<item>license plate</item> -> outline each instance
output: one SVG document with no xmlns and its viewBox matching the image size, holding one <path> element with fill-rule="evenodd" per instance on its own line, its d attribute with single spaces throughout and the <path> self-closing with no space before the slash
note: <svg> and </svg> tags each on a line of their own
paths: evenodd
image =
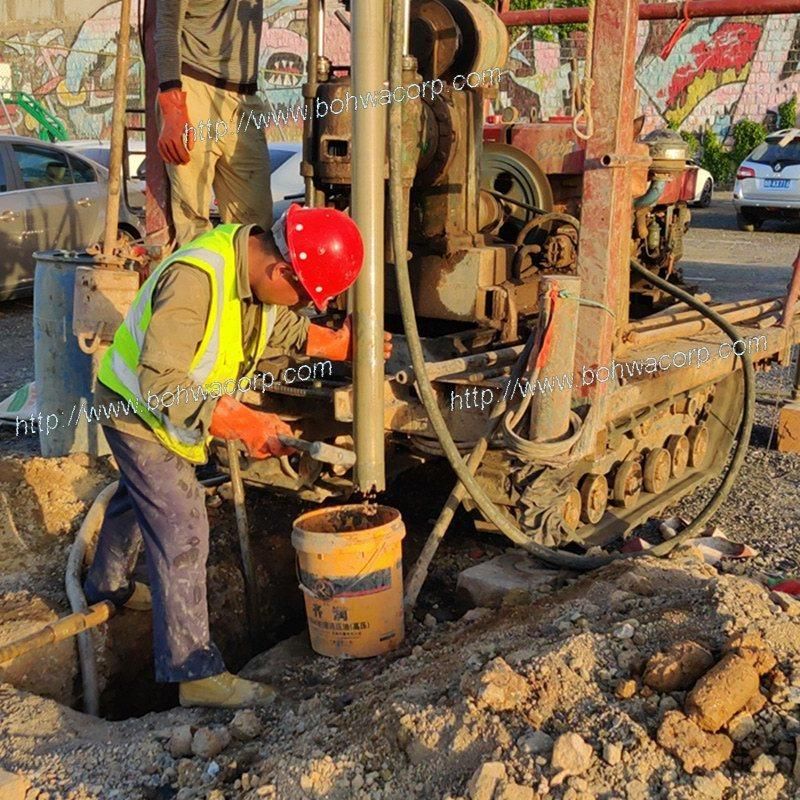
<svg viewBox="0 0 800 800">
<path fill-rule="evenodd" d="M 789 188 L 790 183 L 790 179 L 765 179 L 765 188 L 774 189 L 785 189 Z"/>
</svg>

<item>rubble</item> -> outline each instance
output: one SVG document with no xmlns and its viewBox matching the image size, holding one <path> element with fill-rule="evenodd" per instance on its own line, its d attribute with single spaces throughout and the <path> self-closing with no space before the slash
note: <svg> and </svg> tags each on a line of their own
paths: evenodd
<svg viewBox="0 0 800 800">
<path fill-rule="evenodd" d="M 29 783 L 23 776 L 0 769 L 0 800 L 26 800 L 26 795 L 30 787 Z"/>
<path fill-rule="evenodd" d="M 551 785 L 557 785 L 569 776 L 582 774 L 589 768 L 594 754 L 592 747 L 579 735 L 575 733 L 565 733 L 558 737 L 554 745 L 551 760 L 551 766 L 559 773 L 551 780 Z"/>
<path fill-rule="evenodd" d="M 461 684 L 462 690 L 473 696 L 478 703 L 496 711 L 502 711 L 514 709 L 526 700 L 530 692 L 528 683 L 509 666 L 504 659 L 498 657 L 492 660 L 478 675 L 466 673 Z"/>
<path fill-rule="evenodd" d="M 733 751 L 733 743 L 730 738 L 722 734 L 707 733 L 692 719 L 677 711 L 669 711 L 665 715 L 657 734 L 658 743 L 681 761 L 684 769 L 688 773 L 693 773 L 699 769 L 708 770 L 715 770 L 729 759 Z"/>
</svg>

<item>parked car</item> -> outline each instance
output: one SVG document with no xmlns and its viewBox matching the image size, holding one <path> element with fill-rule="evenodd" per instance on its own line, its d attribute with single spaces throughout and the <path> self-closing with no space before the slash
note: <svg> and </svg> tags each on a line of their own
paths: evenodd
<svg viewBox="0 0 800 800">
<path fill-rule="evenodd" d="M 144 181 L 137 178 L 137 171 L 144 161 L 145 157 L 145 142 L 140 140 L 128 139 L 128 202 L 129 210 L 134 214 L 140 209 L 143 216 L 145 200 L 145 186 Z M 97 139 L 67 140 L 58 144 L 66 148 L 101 165 L 107 170 L 110 162 L 110 141 Z"/>
<path fill-rule="evenodd" d="M 302 144 L 298 142 L 271 142 L 266 144 L 269 150 L 271 175 L 270 185 L 273 201 L 273 219 L 277 219 L 292 202 L 302 202 L 304 195 L 305 188 L 303 179 L 300 174 L 300 166 L 302 159 Z M 212 189 L 212 196 L 210 206 L 210 218 L 215 224 L 219 222 L 220 216 L 218 204 Z M 139 167 L 135 175 L 143 181 L 145 177 L 145 166 L 143 162 Z"/>
<path fill-rule="evenodd" d="M 107 170 L 98 164 L 66 148 L 25 137 L 2 135 L 0 139 L 0 300 L 31 292 L 34 276 L 34 251 L 53 249 L 78 250 L 101 239 L 104 231 L 107 190 Z M 124 205 L 120 208 L 119 231 L 134 240 L 142 238 L 144 230 L 138 218 L 127 210 Z"/>
<path fill-rule="evenodd" d="M 741 164 L 737 170 L 733 193 L 733 202 L 736 210 L 738 227 L 745 231 L 758 230 L 766 219 L 773 218 L 800 218 L 800 128 L 783 129 L 768 136 L 764 142 L 756 147 Z"/>
<path fill-rule="evenodd" d="M 695 181 L 695 192 L 692 204 L 705 208 L 709 206 L 711 202 L 714 186 L 714 179 L 710 172 L 702 167 L 697 161 L 690 159 L 687 162 L 687 166 L 697 169 Z"/>
</svg>

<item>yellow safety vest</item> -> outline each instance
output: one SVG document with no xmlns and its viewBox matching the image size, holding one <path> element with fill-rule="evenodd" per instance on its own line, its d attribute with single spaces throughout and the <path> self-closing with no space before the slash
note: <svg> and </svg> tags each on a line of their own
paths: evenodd
<svg viewBox="0 0 800 800">
<path fill-rule="evenodd" d="M 238 295 L 234 237 L 241 224 L 222 224 L 202 235 L 161 262 L 139 290 L 125 319 L 116 332 L 112 343 L 102 359 L 98 375 L 100 382 L 128 400 L 142 420 L 147 423 L 161 443 L 176 454 L 194 463 L 205 463 L 207 459 L 207 445 L 213 437 L 174 425 L 158 407 L 153 408 L 146 402 L 139 383 L 138 372 L 142 348 L 152 314 L 152 294 L 162 273 L 174 262 L 186 263 L 201 270 L 210 278 L 211 300 L 205 331 L 188 373 L 197 385 L 207 390 L 212 398 L 231 392 L 220 388 L 251 377 L 255 369 L 255 364 L 273 330 L 276 311 L 275 305 L 264 305 L 256 343 L 247 350 L 243 340 L 241 300 Z M 248 371 L 240 372 L 245 365 L 251 365 Z"/>
</svg>

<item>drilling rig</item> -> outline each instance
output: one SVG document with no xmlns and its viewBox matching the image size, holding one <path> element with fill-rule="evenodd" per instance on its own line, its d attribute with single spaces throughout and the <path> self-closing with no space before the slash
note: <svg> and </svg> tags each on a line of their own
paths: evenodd
<svg viewBox="0 0 800 800">
<path fill-rule="evenodd" d="M 318 381 L 245 394 L 244 401 L 283 416 L 303 438 L 354 449 L 355 466 L 329 465 L 303 457 L 244 463 L 243 479 L 313 500 L 382 491 L 397 473 L 432 458 L 447 456 L 465 486 L 460 499 L 490 527 L 542 547 L 601 544 L 621 536 L 711 479 L 725 474 L 729 491 L 752 425 L 752 368 L 787 362 L 791 346 L 800 339 L 800 319 L 784 297 L 716 304 L 685 283 L 678 265 L 689 214 L 685 201 L 692 189 L 685 145 L 677 134 L 661 130 L 639 140 L 634 75 L 636 29 L 639 18 L 674 18 L 678 4 L 662 3 L 639 7 L 635 0 L 605 0 L 583 9 L 499 13 L 481 0 L 365 0 L 350 5 L 351 64 L 335 64 L 326 56 L 322 0 L 309 0 L 307 78 L 302 95 L 311 108 L 340 101 L 345 113 L 307 116 L 302 134 L 305 204 L 346 209 L 358 224 L 365 242 L 365 266 L 353 292 L 336 303 L 355 320 L 355 360 Z M 486 101 L 497 99 L 497 82 L 486 77 L 504 69 L 508 55 L 507 24 L 588 20 L 592 103 L 574 120 L 486 123 Z M 704 0 L 691 5 L 695 16 L 798 11 L 796 0 L 770 0 L 750 9 L 744 0 Z M 403 101 L 349 106 L 347 101 L 402 86 L 420 90 Z M 381 346 L 384 328 L 395 334 L 394 356 L 385 365 Z M 286 363 L 268 359 L 260 367 L 274 372 Z"/>
</svg>

